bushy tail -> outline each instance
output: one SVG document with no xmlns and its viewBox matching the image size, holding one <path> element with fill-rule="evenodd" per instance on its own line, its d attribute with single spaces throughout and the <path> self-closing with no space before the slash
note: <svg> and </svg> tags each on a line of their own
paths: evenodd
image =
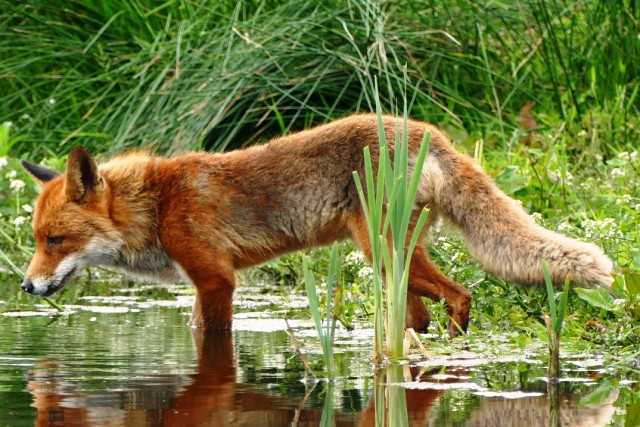
<svg viewBox="0 0 640 427">
<path fill-rule="evenodd" d="M 431 191 L 432 204 L 438 211 L 461 230 L 472 253 L 484 266 L 487 270 L 505 279 L 523 283 L 543 283 L 541 264 L 543 260 L 547 262 L 554 282 L 560 284 L 569 276 L 572 282 L 588 286 L 599 285 L 609 287 L 613 280 L 611 274 L 613 267 L 612 263 L 599 247 L 563 236 L 539 226 L 514 200 L 505 195 L 485 173 L 469 158 L 444 145 L 432 145 L 424 174 Z"/>
</svg>

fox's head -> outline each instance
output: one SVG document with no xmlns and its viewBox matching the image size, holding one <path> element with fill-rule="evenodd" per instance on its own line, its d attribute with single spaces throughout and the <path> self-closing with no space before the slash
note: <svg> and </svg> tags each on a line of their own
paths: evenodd
<svg viewBox="0 0 640 427">
<path fill-rule="evenodd" d="M 110 217 L 110 188 L 103 176 L 99 173 L 97 164 L 89 152 L 83 147 L 74 147 L 68 157 L 66 172 L 62 174 L 23 160 L 21 165 L 41 187 L 41 193 L 36 202 L 33 219 L 33 230 L 36 246 L 36 250 L 21 287 L 26 293 L 42 296 L 49 296 L 66 285 L 69 281 L 83 269 L 92 265 L 113 263 L 119 252 L 121 240 Z"/>
</svg>

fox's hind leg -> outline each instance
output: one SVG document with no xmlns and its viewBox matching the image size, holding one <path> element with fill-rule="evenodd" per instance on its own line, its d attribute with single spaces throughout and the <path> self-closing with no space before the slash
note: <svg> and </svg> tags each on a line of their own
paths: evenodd
<svg viewBox="0 0 640 427">
<path fill-rule="evenodd" d="M 412 328 L 418 332 L 426 332 L 431 320 L 431 314 L 425 304 L 421 295 L 414 293 L 409 290 L 407 297 L 407 309 L 405 319 L 406 328 Z M 372 259 L 371 249 L 368 231 L 364 217 L 357 217 L 349 223 L 352 238 L 359 247 L 370 263 Z"/>
<path fill-rule="evenodd" d="M 457 336 L 461 331 L 465 332 L 467 328 L 469 320 L 471 297 L 470 292 L 461 285 L 456 283 L 438 271 L 429 258 L 426 249 L 421 246 L 417 246 L 412 257 L 410 269 L 408 291 L 414 294 L 424 296 L 429 298 L 436 302 L 444 299 L 446 304 L 448 313 L 451 319 L 449 330 L 450 336 Z"/>
</svg>

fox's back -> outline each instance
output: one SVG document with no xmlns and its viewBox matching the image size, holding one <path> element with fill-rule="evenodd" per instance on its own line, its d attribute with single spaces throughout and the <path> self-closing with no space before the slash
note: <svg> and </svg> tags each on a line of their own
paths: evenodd
<svg viewBox="0 0 640 427">
<path fill-rule="evenodd" d="M 160 164 L 160 185 L 164 190 L 159 203 L 169 208 L 163 210 L 166 216 L 179 216 L 201 230 L 203 235 L 212 235 L 239 251 L 245 252 L 251 248 L 276 255 L 285 247 L 290 250 L 311 245 L 328 243 L 346 238 L 345 217 L 359 206 L 352 174 L 362 163 L 362 146 L 349 134 L 336 134 L 322 126 L 312 131 L 274 140 L 265 145 L 223 154 L 193 154 L 162 160 Z"/>
<path fill-rule="evenodd" d="M 172 235 L 161 230 L 183 225 L 219 246 L 240 254 L 255 253 L 250 259 L 260 262 L 281 253 L 305 247 L 328 244 L 348 237 L 348 219 L 360 213 L 359 200 L 352 171 L 358 171 L 363 177 L 364 147 L 369 145 L 375 168 L 379 151 L 376 115 L 356 115 L 308 130 L 272 140 L 266 144 L 223 154 L 195 153 L 165 159 L 152 157 L 147 162 L 147 171 L 143 174 L 130 166 L 130 161 L 119 161 L 128 167 L 127 173 L 143 177 L 145 182 L 138 185 L 157 192 L 160 235 Z M 426 127 L 425 123 L 411 122 L 409 130 L 410 152 L 417 151 Z M 385 117 L 384 121 L 388 140 L 392 149 L 397 123 L 395 118 Z M 435 143 L 439 144 L 441 137 L 437 135 Z"/>
</svg>

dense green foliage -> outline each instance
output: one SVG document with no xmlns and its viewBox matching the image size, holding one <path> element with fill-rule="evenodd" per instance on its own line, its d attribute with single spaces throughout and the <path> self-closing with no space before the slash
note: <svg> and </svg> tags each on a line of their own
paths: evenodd
<svg viewBox="0 0 640 427">
<path fill-rule="evenodd" d="M 640 104 L 636 96 L 640 73 L 640 46 L 638 42 L 640 5 L 632 0 L 562 2 L 538 0 L 506 2 L 458 0 L 444 2 L 429 0 L 387 1 L 356 0 L 202 1 L 183 0 L 160 2 L 145 0 L 104 1 L 92 0 L 39 0 L 20 2 L 4 0 L 0 9 L 0 121 L 12 121 L 21 143 L 11 152 L 36 158 L 65 152 L 79 142 L 101 152 L 112 152 L 128 146 L 152 146 L 164 151 L 179 151 L 203 146 L 216 149 L 247 144 L 265 137 L 360 110 L 373 111 L 373 77 L 379 75 L 381 99 L 388 105 L 402 86 L 402 66 L 406 63 L 413 91 L 412 116 L 443 125 L 456 139 L 465 140 L 467 134 L 503 143 L 518 127 L 517 116 L 526 101 L 535 101 L 540 129 L 562 120 L 572 135 L 584 127 L 602 132 L 598 142 L 613 150 L 631 141 L 635 127 L 631 124 Z M 593 114 L 605 111 L 612 113 L 604 123 L 594 122 Z"/>
<path fill-rule="evenodd" d="M 637 359 L 640 336 L 640 277 L 640 233 L 637 226 L 640 209 L 640 160 L 638 156 L 640 65 L 640 3 L 632 0 L 545 1 L 427 0 L 383 1 L 358 0 L 166 1 L 33 0 L 28 2 L 0 0 L 0 124 L 0 192 L 0 252 L 24 269 L 32 250 L 29 221 L 36 190 L 19 167 L 18 158 L 28 157 L 61 169 L 65 154 L 74 144 L 82 144 L 101 154 L 139 145 L 170 153 L 202 148 L 217 150 L 238 147 L 357 111 L 374 111 L 374 76 L 379 79 L 382 104 L 391 111 L 403 86 L 402 68 L 406 64 L 409 78 L 410 116 L 438 124 L 449 133 L 460 150 L 472 152 L 508 194 L 520 200 L 548 228 L 602 245 L 621 273 L 615 285 L 618 301 L 570 297 L 564 333 L 576 338 L 575 347 L 599 345 L 615 353 L 618 361 Z M 543 290 L 517 287 L 484 274 L 455 237 L 446 231 L 435 233 L 432 255 L 446 273 L 475 293 L 470 336 L 497 329 L 513 331 L 513 343 L 524 346 L 532 337 L 547 339 L 540 317 L 547 307 Z M 336 296 L 337 311 L 346 324 L 370 314 L 370 275 L 361 259 L 355 254 L 346 257 L 343 283 Z M 299 256 L 290 256 L 252 272 L 298 284 L 302 276 Z M 11 302 L 33 303 L 19 293 L 14 275 L 15 291 L 3 291 L 0 297 Z M 327 252 L 316 252 L 314 271 L 327 272 Z M 447 321 L 436 304 L 435 326 L 444 335 Z M 0 265 L 0 276 L 9 278 L 9 269 Z"/>
</svg>

